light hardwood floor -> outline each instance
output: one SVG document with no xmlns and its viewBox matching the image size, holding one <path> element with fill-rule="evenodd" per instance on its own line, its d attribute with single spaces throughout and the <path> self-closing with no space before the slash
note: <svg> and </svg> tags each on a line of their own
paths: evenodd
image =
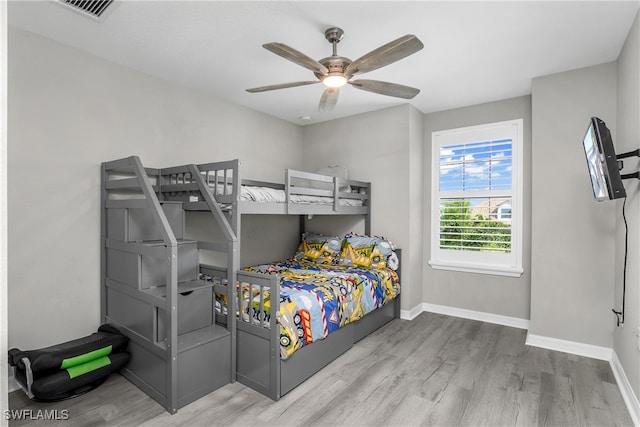
<svg viewBox="0 0 640 427">
<path fill-rule="evenodd" d="M 295 425 L 354 425 L 409 426 L 413 425 L 456 426 L 594 426 L 633 425 L 608 362 L 525 346 L 526 331 L 487 323 L 428 313 L 423 313 L 412 321 L 395 320 L 358 343 L 349 351 L 277 402 L 271 400 L 238 383 L 228 385 L 181 409 L 173 416 L 121 376 L 113 374 L 101 387 L 78 398 L 52 404 L 31 403 L 20 390 L 9 395 L 10 409 L 53 410 L 68 409 L 69 419 L 65 421 L 11 421 L 9 425 L 128 426 L 193 426 L 216 425 L 266 426 Z"/>
</svg>

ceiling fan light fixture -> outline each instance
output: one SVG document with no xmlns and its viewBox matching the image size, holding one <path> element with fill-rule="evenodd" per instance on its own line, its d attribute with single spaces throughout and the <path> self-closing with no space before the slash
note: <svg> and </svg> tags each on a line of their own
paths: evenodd
<svg viewBox="0 0 640 427">
<path fill-rule="evenodd" d="M 284 44 L 275 42 L 263 44 L 264 48 L 284 58 L 313 72 L 317 80 L 312 81 L 303 81 L 272 85 L 246 89 L 249 93 L 254 93 L 301 86 L 322 82 L 326 87 L 320 99 L 319 111 L 330 111 L 336 103 L 339 95 L 339 88 L 346 84 L 350 84 L 357 89 L 388 96 L 407 99 L 411 99 L 419 93 L 419 89 L 387 82 L 365 79 L 349 80 L 355 75 L 369 72 L 398 61 L 421 50 L 424 46 L 420 40 L 414 35 L 408 34 L 390 42 L 362 56 L 354 61 L 338 55 L 336 45 L 341 40 L 344 33 L 340 28 L 334 27 L 325 30 L 325 38 L 332 44 L 333 50 L 332 55 L 317 61 L 306 55 Z"/>
<path fill-rule="evenodd" d="M 347 83 L 347 79 L 345 76 L 341 75 L 328 75 L 322 79 L 323 84 L 328 87 L 334 88 L 338 88 L 343 86 Z"/>
</svg>

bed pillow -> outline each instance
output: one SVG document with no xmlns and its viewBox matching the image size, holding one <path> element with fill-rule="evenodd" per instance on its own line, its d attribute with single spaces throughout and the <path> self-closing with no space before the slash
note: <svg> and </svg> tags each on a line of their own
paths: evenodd
<svg viewBox="0 0 640 427">
<path fill-rule="evenodd" d="M 340 256 L 340 264 L 347 267 L 362 267 L 370 269 L 383 269 L 388 267 L 395 270 L 398 268 L 398 258 L 394 251 L 396 248 L 392 242 L 382 237 L 374 236 L 359 235 L 354 233 L 350 233 L 344 236 Z"/>
<path fill-rule="evenodd" d="M 304 260 L 311 261 L 317 264 L 324 264 L 329 265 L 337 263 L 339 259 L 342 239 L 335 236 L 327 236 L 319 233 L 305 232 L 302 236 L 302 240 L 294 257 L 298 261 Z"/>
</svg>

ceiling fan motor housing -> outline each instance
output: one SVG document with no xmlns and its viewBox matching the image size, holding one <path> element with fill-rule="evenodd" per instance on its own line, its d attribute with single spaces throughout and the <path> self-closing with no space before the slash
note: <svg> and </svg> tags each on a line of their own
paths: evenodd
<svg viewBox="0 0 640 427">
<path fill-rule="evenodd" d="M 352 63 L 352 60 L 348 58 L 339 56 L 332 56 L 330 57 L 324 58 L 318 61 L 319 62 L 326 67 L 329 71 L 328 75 L 342 75 L 348 78 L 352 77 L 346 75 L 345 72 L 348 65 Z M 321 81 L 323 77 L 327 76 L 319 73 L 314 73 Z"/>
</svg>

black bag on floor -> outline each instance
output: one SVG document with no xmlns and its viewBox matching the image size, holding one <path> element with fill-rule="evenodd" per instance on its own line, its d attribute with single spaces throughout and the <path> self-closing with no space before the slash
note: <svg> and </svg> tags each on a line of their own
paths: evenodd
<svg viewBox="0 0 640 427">
<path fill-rule="evenodd" d="M 85 337 L 38 350 L 22 351 L 18 349 L 11 349 L 8 353 L 10 366 L 14 366 L 14 374 L 17 381 L 31 399 L 42 401 L 55 401 L 73 397 L 93 389 L 103 383 L 109 375 L 123 367 L 129 361 L 129 355 L 126 351 L 128 339 L 110 324 L 101 325 L 97 332 Z"/>
</svg>

